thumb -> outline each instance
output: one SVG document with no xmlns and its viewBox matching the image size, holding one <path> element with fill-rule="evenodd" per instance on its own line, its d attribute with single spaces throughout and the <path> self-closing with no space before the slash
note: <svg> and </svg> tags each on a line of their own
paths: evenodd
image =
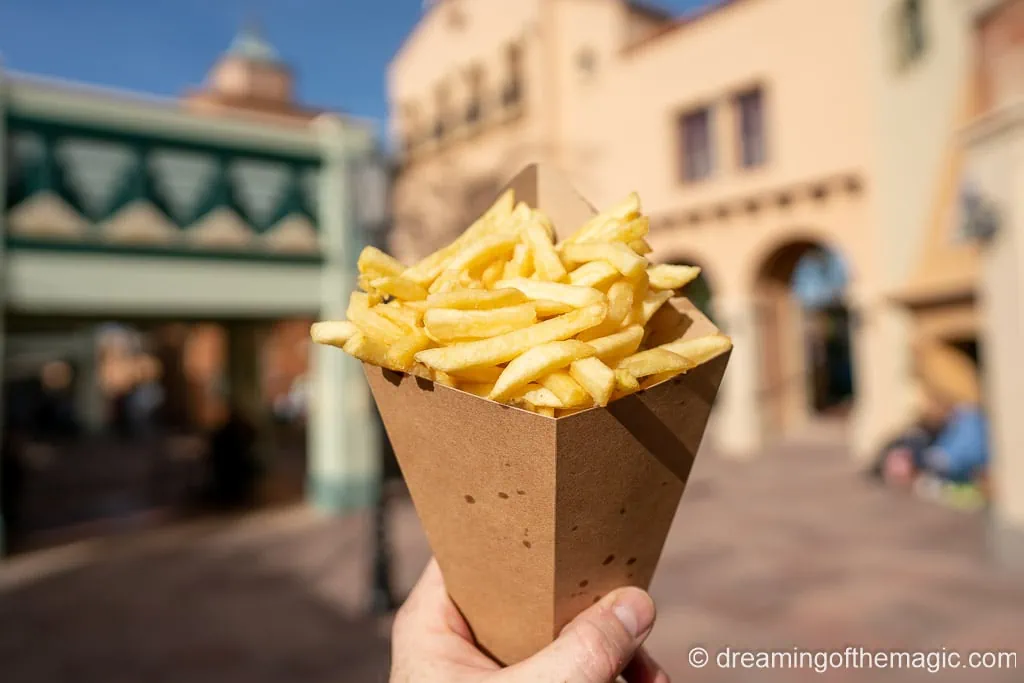
<svg viewBox="0 0 1024 683">
<path fill-rule="evenodd" d="M 551 645 L 532 657 L 504 671 L 500 679 L 506 683 L 531 683 L 551 681 L 561 683 L 612 683 L 625 667 L 648 635 L 655 621 L 655 606 L 647 593 L 635 587 L 627 587 L 612 592 L 599 602 L 583 612 L 565 627 L 560 635 Z"/>
</svg>

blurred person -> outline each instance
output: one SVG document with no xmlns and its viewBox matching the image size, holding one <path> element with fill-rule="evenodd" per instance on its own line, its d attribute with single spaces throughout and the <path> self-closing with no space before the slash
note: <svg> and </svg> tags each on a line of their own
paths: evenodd
<svg viewBox="0 0 1024 683">
<path fill-rule="evenodd" d="M 612 592 L 583 612 L 565 627 L 554 642 L 535 655 L 504 670 L 475 645 L 470 628 L 448 595 L 437 561 L 432 559 L 394 621 L 392 633 L 392 659 L 390 683 L 533 683 L 541 682 L 613 683 L 620 672 L 628 683 L 670 683 L 668 676 L 641 647 L 652 629 L 655 619 L 655 606 L 646 592 L 634 587 L 623 588 Z"/>
<path fill-rule="evenodd" d="M 157 413 L 165 398 L 164 391 L 160 381 L 162 377 L 162 366 L 159 360 L 152 356 L 144 355 L 135 360 L 133 388 L 126 394 L 126 404 L 124 408 L 126 412 L 126 418 L 130 425 L 131 433 L 137 435 L 147 435 L 152 431 Z"/>
<path fill-rule="evenodd" d="M 217 507 L 234 508 L 245 506 L 253 501 L 259 469 L 255 453 L 256 429 L 238 405 L 231 405 L 225 422 L 211 434 L 209 445 L 209 459 L 210 469 L 209 492 L 211 502 Z"/>
<path fill-rule="evenodd" d="M 981 404 L 981 390 L 976 366 L 967 356 L 948 345 L 938 342 L 924 342 L 915 347 L 915 368 L 926 398 L 925 408 L 922 415 L 923 433 L 884 455 L 883 474 L 887 482 L 902 486 L 921 484 L 935 491 L 940 484 L 971 485 L 985 476 L 989 460 L 988 425 Z M 935 437 L 928 438 L 932 430 Z"/>
<path fill-rule="evenodd" d="M 306 417 L 309 387 L 307 378 L 303 374 L 293 380 L 287 392 L 279 395 L 274 399 L 272 409 L 275 416 L 279 421 L 286 424 L 301 421 Z"/>
<path fill-rule="evenodd" d="M 908 483 L 912 476 L 913 464 L 922 462 L 925 450 L 933 444 L 944 426 L 947 417 L 945 405 L 933 400 L 930 394 L 922 388 L 918 387 L 914 411 L 917 416 L 913 424 L 897 437 L 885 445 L 870 471 L 873 476 L 880 480 L 884 480 L 891 474 L 895 481 L 905 479 Z"/>
<path fill-rule="evenodd" d="M 38 419 L 42 436 L 48 439 L 71 436 L 76 433 L 76 423 L 74 411 L 74 399 L 72 390 L 75 372 L 69 363 L 59 360 L 44 364 L 40 372 L 40 382 L 41 394 Z"/>
</svg>

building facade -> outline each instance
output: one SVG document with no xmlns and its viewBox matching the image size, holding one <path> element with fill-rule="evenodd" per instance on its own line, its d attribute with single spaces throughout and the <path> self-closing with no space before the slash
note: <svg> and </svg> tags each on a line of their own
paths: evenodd
<svg viewBox="0 0 1024 683">
<path fill-rule="evenodd" d="M 354 277 L 356 254 L 385 220 L 386 176 L 373 125 L 347 116 L 310 110 L 294 101 L 291 72 L 257 33 L 246 31 L 214 67 L 204 87 L 180 100 L 167 100 L 0 72 L 0 357 L 17 360 L 47 349 L 73 363 L 82 380 L 75 400 L 87 426 L 97 418 L 100 349 L 95 322 L 116 321 L 144 329 L 167 327 L 159 345 L 170 347 L 162 363 L 164 388 L 170 403 L 202 410 L 200 397 L 188 396 L 188 373 L 205 377 L 224 370 L 227 400 L 261 423 L 267 412 L 262 397 L 269 392 L 284 393 L 297 376 L 305 375 L 309 385 L 309 495 L 330 510 L 370 504 L 376 490 L 377 436 L 360 367 L 340 353 L 308 344 L 308 321 L 343 315 Z M 205 323 L 215 323 L 224 338 L 218 351 Z M 289 377 L 267 376 L 267 369 Z"/>
<path fill-rule="evenodd" d="M 391 63 L 388 80 L 393 134 L 403 153 L 402 171 L 395 183 L 393 249 L 401 259 L 415 259 L 463 229 L 503 182 L 528 161 L 557 165 L 594 204 L 607 205 L 636 189 L 652 219 L 652 259 L 701 265 L 714 298 L 714 316 L 736 342 L 713 430 L 721 451 L 741 455 L 756 452 L 767 439 L 801 429 L 810 412 L 805 312 L 791 293 L 794 273 L 805 254 L 825 250 L 839 257 L 847 276 L 842 301 L 848 313 L 855 394 L 850 434 L 857 455 L 870 455 L 910 414 L 909 339 L 918 331 L 912 309 L 900 298 L 911 286 L 938 287 L 911 277 L 934 215 L 955 206 L 955 192 L 943 189 L 943 174 L 953 176 L 952 146 L 968 83 L 966 11 L 957 2 L 919 0 L 730 0 L 681 18 L 627 0 L 448 0 L 433 2 Z M 955 305 L 949 297 L 932 298 L 928 312 Z"/>
<path fill-rule="evenodd" d="M 961 131 L 966 157 L 963 174 L 969 191 L 961 215 L 960 230 L 961 240 L 980 249 L 980 315 L 985 342 L 986 372 L 984 378 L 989 410 L 992 420 L 994 514 L 992 518 L 992 547 L 1007 564 L 1024 568 L 1024 429 L 1020 417 L 1024 412 L 1024 370 L 1019 359 L 1024 340 L 1024 204 L 1024 2 L 1017 0 L 972 0 L 967 4 L 973 16 L 973 67 L 977 78 L 976 107 Z"/>
</svg>

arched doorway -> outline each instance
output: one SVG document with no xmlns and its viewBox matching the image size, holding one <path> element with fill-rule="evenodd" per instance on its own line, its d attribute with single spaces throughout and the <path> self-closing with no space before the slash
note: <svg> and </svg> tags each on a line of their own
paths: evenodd
<svg viewBox="0 0 1024 683">
<path fill-rule="evenodd" d="M 850 319 L 846 298 L 849 279 L 847 266 L 842 256 L 824 244 L 802 240 L 788 243 L 774 250 L 761 264 L 755 284 L 758 329 L 761 351 L 761 380 L 759 400 L 763 408 L 763 423 L 767 436 L 776 437 L 792 432 L 814 416 L 844 417 L 849 411 L 854 392 Z"/>
</svg>

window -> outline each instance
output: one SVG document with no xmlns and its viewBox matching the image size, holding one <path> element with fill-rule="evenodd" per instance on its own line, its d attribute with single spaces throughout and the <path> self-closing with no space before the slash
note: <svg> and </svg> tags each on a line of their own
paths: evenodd
<svg viewBox="0 0 1024 683">
<path fill-rule="evenodd" d="M 711 108 L 704 107 L 681 115 L 679 119 L 679 134 L 681 149 L 681 169 L 682 179 L 687 182 L 694 182 L 704 180 L 711 175 L 713 168 L 712 129 L 711 128 Z"/>
<path fill-rule="evenodd" d="M 739 163 L 742 168 L 753 168 L 763 165 L 766 160 L 766 150 L 763 94 L 761 88 L 756 88 L 738 94 L 734 100 L 739 139 Z"/>
<path fill-rule="evenodd" d="M 450 90 L 446 83 L 438 87 L 436 94 L 436 107 L 434 127 L 432 133 L 435 140 L 439 142 L 444 138 L 449 118 Z"/>
<path fill-rule="evenodd" d="M 508 47 L 506 58 L 508 75 L 507 80 L 502 90 L 502 104 L 507 107 L 513 106 L 519 103 L 522 93 L 522 50 L 519 45 L 513 44 Z"/>
<path fill-rule="evenodd" d="M 480 120 L 482 112 L 483 82 L 484 76 L 482 67 L 476 66 L 470 70 L 467 77 L 468 97 L 465 114 L 465 119 L 468 124 L 475 124 Z"/>
<path fill-rule="evenodd" d="M 923 11 L 924 0 L 902 0 L 897 19 L 897 36 L 898 64 L 901 68 L 906 67 L 915 62 L 922 57 L 926 48 L 926 36 L 924 10 Z"/>
</svg>

